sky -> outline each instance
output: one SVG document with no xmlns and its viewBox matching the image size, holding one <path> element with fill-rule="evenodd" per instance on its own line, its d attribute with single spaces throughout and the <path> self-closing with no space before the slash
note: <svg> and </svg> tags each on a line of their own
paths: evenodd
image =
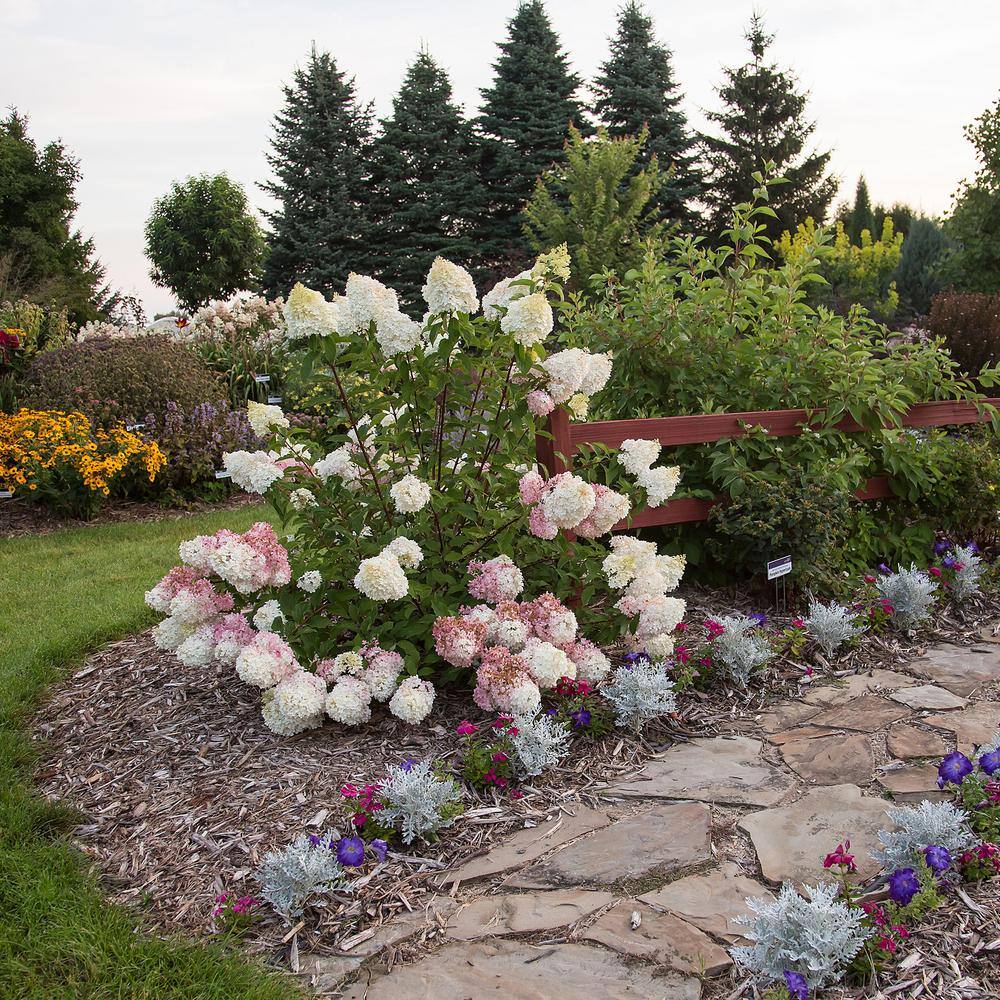
<svg viewBox="0 0 1000 1000">
<path fill-rule="evenodd" d="M 142 298 L 150 315 L 171 309 L 172 295 L 149 281 L 142 229 L 153 202 L 176 180 L 199 172 L 225 172 L 244 185 L 256 210 L 270 207 L 257 184 L 269 176 L 266 155 L 272 118 L 282 103 L 281 88 L 313 44 L 332 53 L 341 68 L 356 76 L 359 93 L 384 116 L 412 58 L 422 44 L 450 72 L 457 101 L 474 114 L 517 0 L 424 0 L 419 4 L 390 0 L 230 0 L 0 0 L 1 104 L 28 114 L 36 141 L 62 140 L 81 162 L 77 226 L 94 241 L 113 284 Z M 1000 89 L 996 45 L 1000 32 L 999 0 L 812 0 L 646 0 L 660 40 L 671 49 L 689 120 L 696 129 L 705 125 L 704 111 L 716 108 L 723 67 L 746 61 L 745 26 L 754 8 L 762 12 L 775 39 L 771 56 L 810 92 L 809 115 L 816 121 L 815 146 L 833 150 L 831 167 L 841 180 L 841 196 L 852 196 L 859 173 L 864 173 L 874 201 L 905 201 L 931 215 L 946 211 L 957 183 L 974 170 L 974 157 L 961 129 L 997 99 Z M 577 73 L 589 80 L 606 57 L 618 1 L 547 0 L 548 12 Z"/>
</svg>

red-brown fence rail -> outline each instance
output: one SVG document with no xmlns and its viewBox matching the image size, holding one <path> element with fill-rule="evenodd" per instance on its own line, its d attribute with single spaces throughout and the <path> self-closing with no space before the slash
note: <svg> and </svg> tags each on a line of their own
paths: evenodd
<svg viewBox="0 0 1000 1000">
<path fill-rule="evenodd" d="M 571 467 L 573 456 L 583 444 L 597 443 L 616 448 L 629 438 L 654 439 L 667 446 L 707 443 L 745 435 L 750 428 L 762 427 L 775 437 L 799 436 L 806 427 L 822 427 L 822 411 L 795 409 L 572 423 L 564 409 L 558 407 L 549 417 L 547 428 L 551 437 L 539 435 L 536 439 L 536 457 L 552 476 Z M 971 424 L 990 420 L 990 413 L 982 404 L 1000 408 L 1000 398 L 990 398 L 980 402 L 942 401 L 919 403 L 912 406 L 901 420 L 902 427 L 924 427 Z M 616 526 L 614 530 L 706 520 L 715 501 L 688 498 L 669 501 L 660 507 L 641 510 Z M 855 494 L 862 500 L 894 496 L 888 476 L 871 477 Z M 833 426 L 843 432 L 857 432 L 866 429 L 848 416 Z"/>
</svg>

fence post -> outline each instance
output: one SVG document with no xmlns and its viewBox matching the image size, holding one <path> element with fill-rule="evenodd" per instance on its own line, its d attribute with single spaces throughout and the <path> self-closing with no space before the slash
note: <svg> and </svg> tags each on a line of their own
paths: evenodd
<svg viewBox="0 0 1000 1000">
<path fill-rule="evenodd" d="M 536 434 L 536 457 L 538 464 L 544 468 L 550 477 L 570 469 L 574 449 L 570 437 L 568 412 L 560 405 L 547 417 L 546 430 L 552 438 Z"/>
</svg>

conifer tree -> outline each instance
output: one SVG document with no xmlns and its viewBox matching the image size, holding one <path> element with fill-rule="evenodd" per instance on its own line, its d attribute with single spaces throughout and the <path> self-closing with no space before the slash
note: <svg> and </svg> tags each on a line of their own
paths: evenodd
<svg viewBox="0 0 1000 1000">
<path fill-rule="evenodd" d="M 664 219 L 690 226 L 697 216 L 692 203 L 703 195 L 704 187 L 696 149 L 696 139 L 689 130 L 686 117 L 681 107 L 682 95 L 675 80 L 670 51 L 655 39 L 652 19 L 635 0 L 629 0 L 618 12 L 618 32 L 610 41 L 610 55 L 594 82 L 595 113 L 612 136 L 638 135 L 644 127 L 648 129 L 648 138 L 639 163 L 645 166 L 655 154 L 658 160 L 662 185 L 656 201 Z"/>
<path fill-rule="evenodd" d="M 565 142 L 570 121 L 581 127 L 581 106 L 576 96 L 581 79 L 570 71 L 568 59 L 553 28 L 541 0 L 522 0 L 508 26 L 508 38 L 499 44 L 500 56 L 493 66 L 496 75 L 491 86 L 482 91 L 483 104 L 477 123 L 480 142 L 481 172 L 489 194 L 489 212 L 485 235 L 486 252 L 496 259 L 524 247 L 520 216 L 541 173 L 563 157 Z"/>
<path fill-rule="evenodd" d="M 837 186 L 837 179 L 825 173 L 831 153 L 805 150 L 816 125 L 804 118 L 809 94 L 799 91 L 795 78 L 764 59 L 774 36 L 766 35 L 761 17 L 754 14 L 746 35 L 752 59 L 741 67 L 725 70 L 726 80 L 718 91 L 726 108 L 707 115 L 721 130 L 721 137 L 706 136 L 704 142 L 712 173 L 706 199 L 711 211 L 711 230 L 717 234 L 726 227 L 733 204 L 749 201 L 757 185 L 751 176 L 768 162 L 774 162 L 777 174 L 786 178 L 787 183 L 772 188 L 770 205 L 778 218 L 763 220 L 772 239 L 785 230 L 792 231 L 809 216 L 818 223 L 824 220 Z"/>
<path fill-rule="evenodd" d="M 867 230 L 875 238 L 875 219 L 865 178 L 861 174 L 857 184 L 854 203 L 845 223 L 845 229 L 852 243 L 860 245 L 862 231 Z"/>
<path fill-rule="evenodd" d="M 372 106 L 359 103 L 354 81 L 339 70 L 332 56 L 313 47 L 306 67 L 295 69 L 292 85 L 284 87 L 285 106 L 276 116 L 268 161 L 275 173 L 275 180 L 260 186 L 278 200 L 278 208 L 266 215 L 273 229 L 268 239 L 269 250 L 263 276 L 263 285 L 270 294 L 286 294 L 297 280 L 328 295 L 341 290 L 350 270 L 362 271 L 370 268 L 371 228 L 367 207 L 369 196 L 369 162 L 372 126 Z"/>
<path fill-rule="evenodd" d="M 409 68 L 393 104 L 393 114 L 382 123 L 382 131 L 374 144 L 372 205 L 376 224 L 375 239 L 379 255 L 375 269 L 384 281 L 399 292 L 406 303 L 416 306 L 426 274 L 435 257 L 443 254 L 451 261 L 468 266 L 477 263 L 476 227 L 484 209 L 484 193 L 476 172 L 472 129 L 452 99 L 452 88 L 446 71 L 425 51 L 421 51 Z"/>
</svg>

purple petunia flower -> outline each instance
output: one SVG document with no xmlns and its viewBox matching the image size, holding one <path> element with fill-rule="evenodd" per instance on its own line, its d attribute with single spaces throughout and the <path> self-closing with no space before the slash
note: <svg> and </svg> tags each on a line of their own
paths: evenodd
<svg viewBox="0 0 1000 1000">
<path fill-rule="evenodd" d="M 992 777 L 1000 771 L 1000 749 L 996 749 L 983 754 L 979 758 L 979 766 L 983 772 Z"/>
<path fill-rule="evenodd" d="M 913 868 L 903 868 L 895 871 L 888 878 L 889 894 L 893 901 L 902 906 L 908 905 L 921 887 Z"/>
<path fill-rule="evenodd" d="M 964 547 L 969 549 L 974 553 L 979 553 L 980 549 L 974 540 L 969 540 Z"/>
<path fill-rule="evenodd" d="M 950 867 L 952 861 L 950 853 L 945 847 L 938 845 L 928 845 L 923 851 L 926 864 L 935 874 L 940 875 Z"/>
<path fill-rule="evenodd" d="M 748 616 L 748 619 L 761 627 L 765 626 L 768 619 L 766 614 L 758 612 Z"/>
<path fill-rule="evenodd" d="M 948 551 L 952 547 L 952 543 L 946 539 L 940 539 L 935 542 L 933 550 L 936 555 L 940 555 Z"/>
<path fill-rule="evenodd" d="M 340 864 L 346 867 L 357 867 L 363 864 L 365 849 L 364 840 L 359 836 L 341 838 L 336 844 L 336 855 Z"/>
<path fill-rule="evenodd" d="M 388 848 L 387 841 L 380 839 L 373 839 L 368 846 L 369 851 L 375 855 L 379 862 L 384 862 L 386 858 Z"/>
<path fill-rule="evenodd" d="M 938 768 L 938 787 L 943 789 L 947 783 L 952 783 L 960 786 L 964 780 L 974 769 L 972 762 L 965 755 L 958 751 L 954 751 L 945 757 Z"/>
<path fill-rule="evenodd" d="M 399 768 L 403 771 L 409 773 L 417 762 L 415 758 L 407 758 L 400 763 Z"/>
<path fill-rule="evenodd" d="M 581 708 L 571 714 L 574 724 L 574 728 L 584 728 L 590 725 L 591 717 L 591 713 L 587 709 Z"/>
<path fill-rule="evenodd" d="M 803 975 L 787 969 L 783 974 L 787 991 L 791 1000 L 808 1000 L 809 989 L 807 981 Z"/>
<path fill-rule="evenodd" d="M 880 573 L 884 575 L 891 575 L 892 572 L 890 567 L 884 562 L 881 562 L 877 568 Z"/>
</svg>

